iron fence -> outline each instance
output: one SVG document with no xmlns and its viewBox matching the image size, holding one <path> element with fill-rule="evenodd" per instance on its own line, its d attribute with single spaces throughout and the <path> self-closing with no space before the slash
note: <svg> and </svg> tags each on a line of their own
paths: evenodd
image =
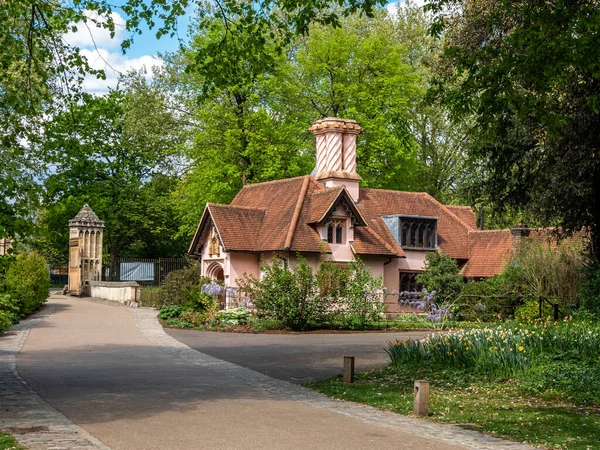
<svg viewBox="0 0 600 450">
<path fill-rule="evenodd" d="M 151 286 L 157 286 L 162 285 L 167 275 L 173 271 L 183 269 L 189 265 L 189 260 L 185 258 L 168 258 L 146 259 L 119 258 L 108 261 L 103 264 L 102 279 L 106 281 L 135 281 L 142 285 Z"/>
<path fill-rule="evenodd" d="M 50 265 L 49 268 L 50 276 L 50 280 L 52 285 L 68 285 L 68 265 Z"/>
</svg>

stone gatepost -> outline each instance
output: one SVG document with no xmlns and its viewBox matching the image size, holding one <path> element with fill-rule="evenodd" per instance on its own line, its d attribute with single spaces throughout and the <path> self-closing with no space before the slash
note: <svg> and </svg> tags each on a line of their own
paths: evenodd
<svg viewBox="0 0 600 450">
<path fill-rule="evenodd" d="M 89 288 L 91 281 L 101 281 L 102 259 L 102 243 L 104 222 L 99 219 L 89 206 L 86 203 L 79 212 L 73 219 L 69 220 L 69 281 L 68 290 L 71 295 L 89 295 Z"/>
</svg>

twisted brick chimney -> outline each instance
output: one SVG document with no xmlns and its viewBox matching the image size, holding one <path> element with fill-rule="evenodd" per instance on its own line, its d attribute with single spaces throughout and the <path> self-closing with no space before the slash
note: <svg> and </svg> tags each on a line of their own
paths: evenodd
<svg viewBox="0 0 600 450">
<path fill-rule="evenodd" d="M 326 118 L 315 122 L 309 130 L 316 135 L 316 179 L 327 187 L 345 186 L 355 202 L 358 202 L 360 177 L 356 171 L 356 138 L 363 130 L 356 121 L 336 118 Z"/>
</svg>

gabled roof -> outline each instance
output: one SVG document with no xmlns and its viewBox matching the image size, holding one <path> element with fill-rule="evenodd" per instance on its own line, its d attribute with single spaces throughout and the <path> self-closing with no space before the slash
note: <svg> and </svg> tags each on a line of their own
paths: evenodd
<svg viewBox="0 0 600 450">
<path fill-rule="evenodd" d="M 259 208 L 251 208 L 211 203 L 208 203 L 206 207 L 189 250 L 190 255 L 194 253 L 195 248 L 200 240 L 205 234 L 210 224 L 214 225 L 217 230 L 222 245 L 226 251 L 255 251 L 256 245 L 265 215 L 266 210 Z"/>
<path fill-rule="evenodd" d="M 353 199 L 344 186 L 339 187 L 320 189 L 313 192 L 310 199 L 310 214 L 307 223 L 311 224 L 316 223 L 320 223 L 326 220 L 329 214 L 341 203 L 345 204 L 354 220 L 354 223 L 361 226 L 365 226 L 366 222 L 362 215 L 356 206 Z"/>
<path fill-rule="evenodd" d="M 394 243 L 398 245 L 395 239 L 381 218 L 382 216 L 397 215 L 413 215 L 431 217 L 438 217 L 438 245 L 440 249 L 453 258 L 460 259 L 468 259 L 469 238 L 468 233 L 471 228 L 456 215 L 428 194 L 424 193 L 407 192 L 377 189 L 360 189 L 359 208 L 370 227 L 390 245 Z"/>
<path fill-rule="evenodd" d="M 461 271 L 462 274 L 467 277 L 489 277 L 501 273 L 512 258 L 513 244 L 513 238 L 511 230 L 475 230 L 469 232 L 469 259 Z"/>
<path fill-rule="evenodd" d="M 189 250 L 190 254 L 197 253 L 198 243 L 204 239 L 209 221 L 215 225 L 225 251 L 252 251 L 256 252 L 281 251 L 331 253 L 329 244 L 322 241 L 315 224 L 327 219 L 328 214 L 341 202 L 345 203 L 355 222 L 354 251 L 358 254 L 404 257 L 404 253 L 392 238 L 379 236 L 375 230 L 370 228 L 345 187 L 333 188 L 325 188 L 311 176 L 300 177 L 245 186 L 229 205 L 208 204 L 203 215 Z"/>
<path fill-rule="evenodd" d="M 453 258 L 466 260 L 472 257 L 474 261 L 463 269 L 472 276 L 485 276 L 489 272 L 498 273 L 507 243 L 502 241 L 499 259 L 497 254 L 492 262 L 486 263 L 485 253 L 492 250 L 480 250 L 488 245 L 486 239 L 476 234 L 471 239 L 470 234 L 474 233 L 475 217 L 470 207 L 444 206 L 428 194 L 375 189 L 359 189 L 359 204 L 357 206 L 345 187 L 325 188 L 310 175 L 288 179 L 244 186 L 229 205 L 208 204 L 190 248 L 192 255 L 204 237 L 209 222 L 214 224 L 226 251 L 250 251 L 257 252 L 280 251 L 331 253 L 331 247 L 321 239 L 315 225 L 324 222 L 340 203 L 344 203 L 355 222 L 353 249 L 356 254 L 395 257 L 406 257 L 405 253 L 383 221 L 382 216 L 399 215 L 438 217 L 438 244 L 441 250 Z"/>
</svg>

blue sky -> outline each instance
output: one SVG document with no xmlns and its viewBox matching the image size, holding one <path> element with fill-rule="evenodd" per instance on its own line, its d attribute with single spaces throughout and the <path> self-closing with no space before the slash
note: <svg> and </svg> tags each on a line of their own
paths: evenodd
<svg viewBox="0 0 600 450">
<path fill-rule="evenodd" d="M 145 67 L 150 78 L 152 66 L 162 66 L 162 61 L 157 57 L 158 53 L 172 52 L 178 49 L 179 45 L 178 37 L 185 40 L 190 19 L 194 12 L 194 7 L 190 7 L 187 16 L 180 17 L 178 21 L 179 36 L 170 37 L 166 36 L 156 40 L 156 29 L 150 30 L 143 28 L 143 34 L 134 36 L 134 42 L 126 54 L 122 53 L 120 45 L 123 39 L 129 37 L 124 27 L 126 18 L 123 12 L 117 8 L 113 13 L 113 19 L 116 25 L 116 33 L 113 39 L 106 30 L 94 27 L 91 23 L 78 25 L 78 31 L 74 33 L 68 33 L 64 38 L 71 45 L 78 46 L 92 67 L 105 70 L 107 80 L 99 80 L 94 77 L 87 77 L 84 83 L 85 89 L 91 93 L 102 94 L 108 91 L 109 87 L 115 87 L 120 73 L 124 73 L 132 69 L 139 70 Z M 123 4 L 125 0 L 114 0 L 113 4 L 117 6 Z M 390 10 L 395 9 L 396 2 L 387 4 Z M 412 0 L 416 5 L 423 5 L 423 0 Z"/>
</svg>

